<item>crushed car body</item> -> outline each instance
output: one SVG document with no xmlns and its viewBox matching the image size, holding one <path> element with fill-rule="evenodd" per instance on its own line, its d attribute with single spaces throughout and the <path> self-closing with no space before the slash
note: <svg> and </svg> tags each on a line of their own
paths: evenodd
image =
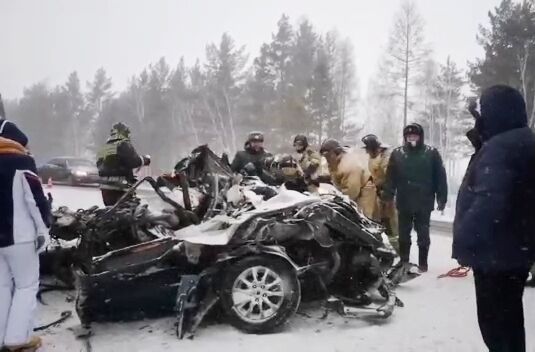
<svg viewBox="0 0 535 352">
<path fill-rule="evenodd" d="M 71 258 L 77 295 L 76 310 L 84 326 L 96 321 L 138 319 L 175 313 L 177 317 L 177 336 L 193 334 L 203 319 L 217 305 L 230 324 L 248 333 L 267 333 L 279 330 L 296 312 L 302 300 L 320 300 L 343 315 L 352 308 L 387 319 L 401 302 L 396 298 L 395 287 L 399 282 L 418 276 L 409 267 L 394 265 L 396 254 L 380 225 L 366 218 L 351 201 L 328 186 L 325 193 L 307 194 L 266 185 L 254 178 L 236 179 L 226 163 L 204 145 L 193 151 L 190 157 L 178 163 L 174 174 L 155 180 L 149 178 L 139 181 L 115 207 L 100 209 L 95 208 L 73 212 L 63 207 L 56 211 L 52 237 L 77 242 Z M 139 196 L 143 184 L 148 184 L 151 196 L 142 200 Z"/>
</svg>

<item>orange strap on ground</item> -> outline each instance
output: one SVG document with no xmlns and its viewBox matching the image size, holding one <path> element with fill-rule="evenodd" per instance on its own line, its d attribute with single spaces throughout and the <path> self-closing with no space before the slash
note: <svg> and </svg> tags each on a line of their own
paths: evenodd
<svg viewBox="0 0 535 352">
<path fill-rule="evenodd" d="M 466 277 L 471 270 L 471 268 L 467 267 L 460 266 L 451 270 L 444 274 L 442 274 L 437 277 L 438 279 L 443 278 L 449 277 L 456 278 Z"/>
</svg>

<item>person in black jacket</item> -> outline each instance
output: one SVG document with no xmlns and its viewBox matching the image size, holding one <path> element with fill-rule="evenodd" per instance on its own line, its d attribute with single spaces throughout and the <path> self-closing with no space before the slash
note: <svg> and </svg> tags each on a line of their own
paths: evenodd
<svg viewBox="0 0 535 352">
<path fill-rule="evenodd" d="M 425 273 L 428 269 L 428 256 L 430 244 L 430 216 L 435 207 L 435 199 L 437 203 L 437 210 L 441 211 L 445 209 L 448 192 L 446 172 L 440 154 L 437 149 L 424 144 L 424 130 L 419 124 L 413 123 L 404 128 L 403 133 L 405 145 L 394 150 L 390 156 L 384 188 L 382 196 L 385 201 L 390 202 L 396 197 L 396 203 L 398 211 L 399 229 L 399 253 L 402 262 L 408 263 L 410 258 L 411 232 L 414 226 L 418 236 L 419 258 L 419 270 Z"/>
<path fill-rule="evenodd" d="M 136 181 L 133 171 L 134 169 L 149 165 L 151 161 L 150 156 L 141 156 L 137 153 L 130 140 L 130 131 L 128 127 L 122 123 L 117 123 L 112 127 L 108 141 L 101 149 L 98 154 L 97 165 L 101 179 L 101 189 L 104 205 L 109 206 L 114 206 L 117 202 Z"/>
<path fill-rule="evenodd" d="M 485 90 L 480 97 L 481 115 L 475 125 L 482 144 L 469 165 L 458 195 L 454 224 L 453 257 L 462 265 L 472 267 L 474 272 L 478 317 L 482 337 L 491 352 L 525 352 L 525 336 L 522 297 L 529 269 L 535 260 L 535 217 L 532 210 L 535 200 L 535 136 L 528 126 L 525 101 L 519 91 L 508 86 L 498 85 Z"/>
<path fill-rule="evenodd" d="M 248 137 L 243 150 L 237 152 L 231 165 L 232 171 L 248 176 L 257 176 L 263 181 L 268 184 L 273 184 L 277 181 L 270 175 L 266 169 L 268 168 L 267 161 L 272 158 L 272 154 L 265 151 L 264 146 L 264 135 L 260 132 L 251 132 Z"/>
</svg>

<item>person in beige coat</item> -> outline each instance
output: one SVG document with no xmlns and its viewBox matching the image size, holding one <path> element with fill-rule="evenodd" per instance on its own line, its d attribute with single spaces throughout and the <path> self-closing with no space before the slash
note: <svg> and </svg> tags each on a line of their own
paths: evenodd
<svg viewBox="0 0 535 352">
<path fill-rule="evenodd" d="M 394 202 L 386 202 L 381 199 L 381 194 L 386 180 L 386 176 L 390 155 L 389 147 L 380 142 L 376 135 L 370 134 L 362 138 L 364 149 L 369 156 L 368 167 L 377 190 L 378 195 L 375 210 L 373 215 L 373 219 L 381 223 L 386 227 L 388 236 L 393 246 L 397 249 L 398 235 L 398 216 Z"/>
<path fill-rule="evenodd" d="M 321 146 L 320 153 L 327 161 L 332 183 L 343 193 L 348 196 L 351 200 L 355 201 L 364 214 L 367 218 L 372 218 L 376 207 L 376 198 L 377 196 L 376 189 L 366 163 L 366 155 L 358 150 L 350 150 L 341 146 L 339 142 L 333 139 L 327 139 Z"/>
</svg>

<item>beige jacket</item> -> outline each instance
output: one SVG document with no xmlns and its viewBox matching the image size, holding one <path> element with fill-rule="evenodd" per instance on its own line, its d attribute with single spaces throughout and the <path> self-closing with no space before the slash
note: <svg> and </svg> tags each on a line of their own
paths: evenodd
<svg viewBox="0 0 535 352">
<path fill-rule="evenodd" d="M 353 151 L 349 151 L 339 155 L 335 161 L 329 164 L 329 170 L 333 184 L 343 193 L 356 202 L 367 217 L 372 217 L 376 206 L 376 188 L 372 180 L 371 174 L 365 164 L 365 156 Z"/>
</svg>

